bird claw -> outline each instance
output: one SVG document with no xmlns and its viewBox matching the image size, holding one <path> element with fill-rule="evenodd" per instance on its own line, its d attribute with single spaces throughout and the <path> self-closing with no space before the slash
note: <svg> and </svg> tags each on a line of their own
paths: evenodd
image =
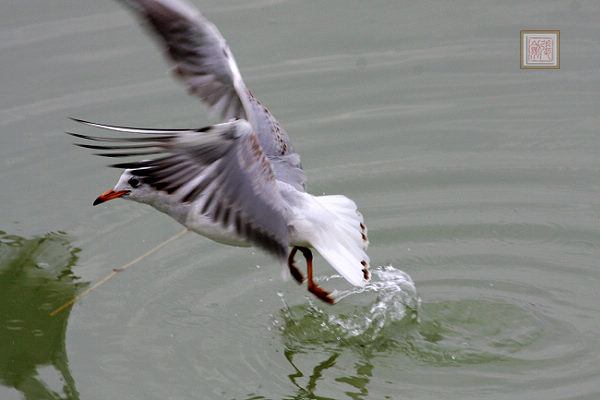
<svg viewBox="0 0 600 400">
<path fill-rule="evenodd" d="M 317 285 L 313 282 L 313 285 L 309 285 L 308 290 L 321 300 L 329 304 L 334 304 L 335 300 L 330 295 L 331 293 L 323 289 Z"/>
</svg>

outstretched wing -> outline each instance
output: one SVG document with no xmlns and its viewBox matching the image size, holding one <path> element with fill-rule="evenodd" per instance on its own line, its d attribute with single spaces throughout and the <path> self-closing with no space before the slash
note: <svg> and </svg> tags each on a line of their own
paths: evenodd
<svg viewBox="0 0 600 400">
<path fill-rule="evenodd" d="M 106 151 L 98 154 L 110 157 L 123 157 L 157 155 L 156 159 L 119 163 L 111 166 L 118 168 L 125 168 L 155 189 L 173 196 L 173 200 L 182 203 L 198 202 L 200 212 L 251 242 L 283 260 L 286 256 L 289 243 L 286 221 L 284 215 L 284 204 L 269 161 L 263 152 L 250 124 L 244 120 L 238 120 L 194 130 L 160 130 L 129 128 L 97 124 L 76 120 L 88 125 L 114 131 L 147 134 L 147 137 L 125 137 L 109 138 L 69 133 L 76 137 L 89 140 L 114 143 L 110 145 L 99 145 L 77 144 L 82 147 Z M 136 144 L 122 144 L 132 141 Z"/>
<path fill-rule="evenodd" d="M 250 122 L 263 150 L 270 160 L 277 179 L 289 183 L 299 190 L 304 191 L 306 179 L 301 167 L 300 158 L 295 152 L 286 132 L 264 106 L 250 94 L 242 78 L 235 60 L 223 37 L 214 24 L 209 21 L 196 9 L 183 0 L 121 0 L 133 10 L 147 27 L 153 32 L 173 63 L 176 74 L 187 86 L 190 92 L 198 96 L 216 113 L 221 115 L 222 121 L 227 121 L 233 118 L 244 119 Z"/>
<path fill-rule="evenodd" d="M 156 33 L 168 56 L 174 64 L 174 70 L 187 86 L 190 92 L 196 95 L 209 105 L 212 111 L 221 115 L 223 121 L 235 118 L 250 120 L 248 100 L 249 93 L 243 81 L 235 60 L 224 39 L 214 24 L 209 21 L 196 9 L 181 0 L 121 0 L 139 16 L 146 26 Z"/>
</svg>

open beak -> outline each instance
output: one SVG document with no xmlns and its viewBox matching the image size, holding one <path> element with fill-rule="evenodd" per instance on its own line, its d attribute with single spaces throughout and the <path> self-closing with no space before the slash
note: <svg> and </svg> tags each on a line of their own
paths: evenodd
<svg viewBox="0 0 600 400">
<path fill-rule="evenodd" d="M 93 206 L 106 202 L 106 201 L 118 198 L 130 192 L 131 191 L 125 190 L 117 191 L 115 192 L 114 190 L 110 190 L 105 193 L 101 195 L 93 202 Z"/>
</svg>

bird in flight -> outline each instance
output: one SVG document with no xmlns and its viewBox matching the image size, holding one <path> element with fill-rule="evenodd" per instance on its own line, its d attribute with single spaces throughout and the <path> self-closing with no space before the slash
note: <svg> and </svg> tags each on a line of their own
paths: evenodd
<svg viewBox="0 0 600 400">
<path fill-rule="evenodd" d="M 306 192 L 306 176 L 288 135 L 273 116 L 251 93 L 245 85 L 233 55 L 218 29 L 196 9 L 182 0 L 122 0 L 157 39 L 178 78 L 185 84 L 190 93 L 200 98 L 223 122 L 215 125 L 194 129 L 148 129 L 106 125 L 74 119 L 83 124 L 120 133 L 111 137 L 70 134 L 80 139 L 105 143 L 99 144 L 75 143 L 81 147 L 103 151 L 97 154 L 109 157 L 126 157 L 130 159 L 110 166 L 125 170 L 114 187 L 94 200 L 94 205 L 118 198 L 132 200 L 149 205 L 173 218 L 191 230 L 218 242 L 238 246 L 256 246 L 276 258 L 299 284 L 305 279 L 295 264 L 295 255 L 299 250 L 307 261 L 307 289 L 323 302 L 334 303 L 334 297 L 314 282 L 311 248 L 319 252 L 347 281 L 356 286 L 362 286 L 370 279 L 367 229 L 355 203 L 343 195 L 314 196 Z M 150 155 L 152 159 L 139 159 Z"/>
</svg>

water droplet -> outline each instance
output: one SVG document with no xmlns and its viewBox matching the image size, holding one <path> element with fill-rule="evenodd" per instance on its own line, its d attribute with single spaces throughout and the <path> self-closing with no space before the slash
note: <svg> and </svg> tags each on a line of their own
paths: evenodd
<svg viewBox="0 0 600 400">
<path fill-rule="evenodd" d="M 315 334 L 319 334 L 322 339 L 342 344 L 362 344 L 373 343 L 387 327 L 406 318 L 409 321 L 417 318 L 419 301 L 414 283 L 408 274 L 391 266 L 372 268 L 372 280 L 363 287 L 358 287 L 345 290 L 335 290 L 332 295 L 337 299 L 338 305 L 332 308 L 321 308 L 313 302 L 311 297 L 307 297 L 308 305 L 291 307 L 287 306 L 281 311 L 280 315 L 283 320 L 278 327 L 285 337 L 289 331 L 289 340 L 303 342 L 305 337 L 310 344 L 314 340 Z M 331 276 L 324 278 L 331 282 L 344 279 L 339 276 Z M 283 293 L 278 292 L 279 297 L 283 299 Z"/>
</svg>

